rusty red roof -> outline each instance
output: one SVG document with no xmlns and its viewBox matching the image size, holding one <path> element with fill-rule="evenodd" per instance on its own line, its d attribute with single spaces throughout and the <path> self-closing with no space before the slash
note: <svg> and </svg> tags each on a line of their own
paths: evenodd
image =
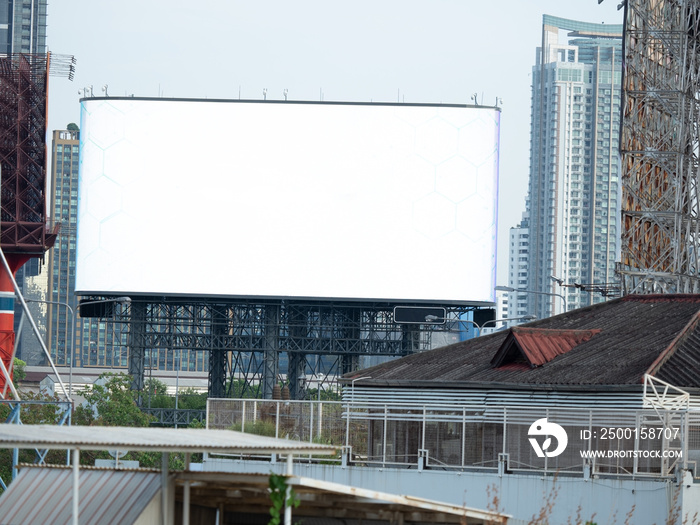
<svg viewBox="0 0 700 525">
<path fill-rule="evenodd" d="M 644 374 L 648 373 L 682 388 L 700 388 L 700 295 L 694 294 L 663 295 L 630 295 L 533 322 L 515 328 L 409 356 L 344 376 L 346 380 L 370 375 L 356 384 L 389 386 L 454 387 L 501 385 L 525 385 L 531 388 L 569 387 L 593 389 L 642 385 Z"/>
<path fill-rule="evenodd" d="M 588 340 L 601 330 L 575 330 L 549 329 L 522 327 L 513 327 L 491 362 L 495 368 L 513 362 L 518 358 L 518 354 L 523 356 L 531 366 L 541 366 L 558 356 L 566 353 L 579 344 Z"/>
</svg>

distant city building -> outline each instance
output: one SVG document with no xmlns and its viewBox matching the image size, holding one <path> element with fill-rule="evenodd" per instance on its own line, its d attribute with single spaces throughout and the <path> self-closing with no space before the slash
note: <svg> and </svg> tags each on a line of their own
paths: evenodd
<svg viewBox="0 0 700 525">
<path fill-rule="evenodd" d="M 496 294 L 496 319 L 504 319 L 508 317 L 509 299 L 507 292 L 497 291 Z M 496 323 L 497 328 L 501 326 L 501 323 Z"/>
<path fill-rule="evenodd" d="M 622 26 L 581 22 L 544 15 L 542 46 L 537 51 L 537 61 L 532 73 L 531 143 L 528 219 L 527 289 L 541 293 L 527 295 L 527 313 L 542 318 L 563 311 L 563 301 L 552 293 L 565 294 L 569 310 L 605 300 L 585 290 L 594 284 L 603 287 L 615 280 L 614 265 L 619 250 L 618 231 L 619 201 L 618 140 L 620 121 L 621 51 Z M 559 279 L 564 287 L 556 283 L 553 278 Z"/>
<path fill-rule="evenodd" d="M 516 290 L 526 290 L 528 285 L 527 279 L 528 275 L 528 261 L 529 229 L 528 225 L 527 214 L 525 214 L 520 224 L 510 229 L 509 244 L 508 286 Z M 513 318 L 522 317 L 528 315 L 528 293 L 514 291 L 508 293 L 508 304 L 507 317 Z M 519 323 L 515 321 L 510 323 L 511 326 Z"/>
<path fill-rule="evenodd" d="M 47 306 L 46 302 L 48 285 L 45 263 L 41 258 L 32 258 L 23 265 L 16 273 L 15 278 L 25 300 L 28 309 L 38 329 L 41 339 L 45 341 L 47 312 Z M 14 322 L 16 338 L 17 357 L 31 365 L 43 365 L 46 361 L 46 357 L 41 345 L 39 338 L 34 332 L 27 317 L 23 318 L 24 314 L 22 305 L 20 301 L 16 301 Z"/>
<path fill-rule="evenodd" d="M 499 322 L 498 319 L 505 319 L 509 318 L 508 312 L 509 310 L 509 293 L 497 289 L 496 294 L 495 317 L 493 321 L 483 323 L 479 335 L 483 335 L 504 329 L 514 324 L 512 321 L 507 321 Z"/>
<path fill-rule="evenodd" d="M 127 368 L 126 333 L 122 334 L 121 325 L 105 322 L 100 319 L 80 319 L 78 311 L 78 301 L 75 295 L 75 262 L 79 157 L 79 129 L 73 125 L 72 129 L 53 131 L 51 147 L 50 210 L 52 223 L 61 223 L 60 233 L 54 245 L 46 254 L 43 262 L 39 259 L 31 259 L 17 273 L 17 280 L 33 319 L 56 365 L 67 366 L 71 365 L 70 348 L 74 348 L 76 355 L 73 365 L 112 368 Z M 25 316 L 18 346 L 18 356 L 31 365 L 47 364 L 47 360 L 36 334 Z M 16 331 L 22 314 L 21 305 L 18 301 L 16 316 Z"/>
<path fill-rule="evenodd" d="M 53 221 L 61 224 L 60 234 L 53 248 L 49 251 L 48 280 L 48 288 L 47 300 L 57 304 L 48 304 L 48 314 L 47 318 L 48 332 L 47 344 L 57 365 L 69 365 L 70 337 L 76 337 L 71 332 L 74 320 L 70 309 L 64 306 L 68 303 L 77 316 L 77 301 L 74 294 L 75 270 L 75 239 L 77 212 L 79 149 L 79 131 L 75 130 L 53 131 L 52 143 L 51 198 L 50 208 Z"/>
<path fill-rule="evenodd" d="M 61 223 L 60 235 L 48 256 L 47 331 L 47 345 L 57 365 L 70 365 L 70 340 L 74 338 L 75 359 L 74 366 L 89 366 L 111 368 L 127 368 L 127 339 L 126 330 L 122 333 L 122 325 L 108 322 L 98 318 L 79 318 L 78 301 L 75 292 L 76 233 L 77 219 L 79 152 L 79 130 L 73 126 L 68 126 L 74 129 L 54 131 L 52 140 L 51 201 L 52 221 Z M 71 333 L 75 320 L 76 334 Z"/>
<path fill-rule="evenodd" d="M 15 53 L 25 53 L 42 54 L 46 53 L 47 4 L 47 0 L 0 0 L 0 54 Z"/>
</svg>

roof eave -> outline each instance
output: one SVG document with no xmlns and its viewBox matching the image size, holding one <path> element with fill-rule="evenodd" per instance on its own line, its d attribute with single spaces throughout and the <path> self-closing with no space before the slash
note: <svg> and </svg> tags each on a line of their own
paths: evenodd
<svg viewBox="0 0 700 525">
<path fill-rule="evenodd" d="M 476 389 L 497 389 L 539 391 L 573 391 L 577 392 L 588 391 L 621 392 L 643 392 L 643 384 L 622 384 L 618 385 L 604 384 L 597 385 L 585 384 L 547 384 L 527 383 L 489 382 L 441 381 L 437 382 L 432 380 L 394 380 L 369 379 L 355 382 L 355 387 L 417 388 Z"/>
</svg>

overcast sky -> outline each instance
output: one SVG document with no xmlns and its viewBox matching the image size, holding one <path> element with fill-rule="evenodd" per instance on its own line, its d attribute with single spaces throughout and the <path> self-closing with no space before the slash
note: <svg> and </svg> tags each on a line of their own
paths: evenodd
<svg viewBox="0 0 700 525">
<path fill-rule="evenodd" d="M 528 178 L 531 69 L 541 37 L 542 14 L 591 22 L 622 23 L 622 11 L 617 11 L 618 0 L 543 0 L 476 1 L 472 0 L 356 0 L 341 2 L 329 0 L 196 0 L 68 0 L 49 3 L 47 42 L 52 53 L 74 55 L 77 60 L 75 81 L 53 77 L 50 82 L 49 130 L 62 129 L 70 122 L 79 122 L 79 99 L 84 88 L 92 87 L 94 96 L 102 96 L 104 86 L 110 96 L 241 98 L 261 99 L 266 88 L 268 99 L 283 99 L 286 88 L 290 100 L 376 101 L 423 103 L 471 103 L 475 93 L 480 104 L 494 105 L 497 97 L 502 98 L 500 170 L 498 284 L 507 284 L 507 238 L 509 228 L 519 222 L 524 207 Z"/>
</svg>

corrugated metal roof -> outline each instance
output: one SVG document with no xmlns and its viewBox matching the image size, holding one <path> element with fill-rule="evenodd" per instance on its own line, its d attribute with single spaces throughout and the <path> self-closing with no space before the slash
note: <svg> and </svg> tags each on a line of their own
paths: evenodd
<svg viewBox="0 0 700 525">
<path fill-rule="evenodd" d="M 160 473 L 138 471 L 92 470 L 81 469 L 79 479 L 79 523 L 84 524 L 127 524 L 134 523 L 152 499 L 160 492 Z M 73 474 L 70 469 L 42 468 L 21 468 L 19 475 L 10 485 L 0 498 L 0 522 L 7 523 L 67 525 L 72 523 L 72 506 Z"/>
<path fill-rule="evenodd" d="M 299 454 L 332 455 L 338 450 L 333 446 L 268 437 L 226 430 L 199 429 L 145 428 L 85 426 L 23 425 L 0 424 L 0 440 L 1 448 L 30 448 L 104 450 L 116 449 L 125 450 L 226 453 L 241 454 Z"/>
<path fill-rule="evenodd" d="M 645 373 L 663 351 L 668 351 L 668 358 L 656 374 L 680 388 L 700 388 L 700 374 L 687 374 L 683 366 L 700 362 L 700 346 L 697 342 L 699 328 L 685 329 L 700 310 L 700 295 L 632 295 L 533 322 L 520 326 L 527 328 L 564 330 L 600 330 L 598 334 L 536 368 L 512 367 L 495 368 L 490 362 L 510 332 L 499 332 L 429 351 L 412 355 L 344 376 L 345 381 L 370 376 L 354 383 L 387 387 L 464 388 L 470 385 L 508 385 L 541 388 L 563 387 L 610 390 L 615 387 L 641 387 Z M 676 338 L 684 330 L 688 332 L 686 338 Z"/>
<path fill-rule="evenodd" d="M 697 329 L 698 321 L 697 316 L 691 330 L 687 330 L 676 344 L 663 355 L 659 361 L 658 366 L 650 369 L 649 373 L 662 380 L 676 384 L 684 385 L 691 384 L 700 384 L 700 343 L 700 330 Z"/>
</svg>

